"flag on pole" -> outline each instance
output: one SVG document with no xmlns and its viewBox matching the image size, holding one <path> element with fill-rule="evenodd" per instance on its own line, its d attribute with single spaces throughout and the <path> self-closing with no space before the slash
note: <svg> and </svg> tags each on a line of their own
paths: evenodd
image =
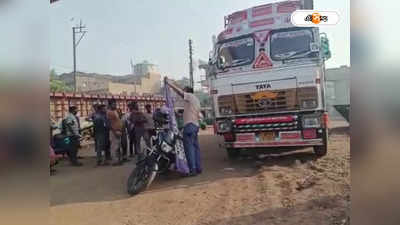
<svg viewBox="0 0 400 225">
<path fill-rule="evenodd" d="M 188 165 L 185 153 L 182 139 L 178 139 L 175 145 L 176 155 L 176 171 L 183 174 L 189 174 L 190 171 Z M 164 85 L 164 89 L 165 93 L 164 93 L 166 101 L 166 106 L 168 110 L 170 118 L 169 126 L 170 130 L 174 132 L 175 134 L 179 133 L 176 120 L 174 108 L 174 100 L 171 94 L 171 91 L 169 86 L 166 82 Z"/>
</svg>

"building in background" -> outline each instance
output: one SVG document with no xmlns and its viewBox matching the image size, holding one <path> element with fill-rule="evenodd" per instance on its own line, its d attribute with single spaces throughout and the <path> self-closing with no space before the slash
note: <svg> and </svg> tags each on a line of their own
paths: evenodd
<svg viewBox="0 0 400 225">
<path fill-rule="evenodd" d="M 138 72 L 133 75 L 132 74 L 119 76 L 104 74 L 89 73 L 77 72 L 76 77 L 76 88 L 77 92 L 81 93 L 104 94 L 112 94 L 135 95 L 148 95 L 160 93 L 161 81 L 161 74 L 157 70 L 157 66 L 146 61 L 142 63 L 134 65 L 134 69 Z M 60 79 L 65 82 L 67 86 L 73 87 L 74 85 L 73 73 L 65 73 L 60 75 Z"/>
<path fill-rule="evenodd" d="M 133 67 L 133 75 L 138 76 L 144 76 L 149 73 L 159 73 L 157 65 L 150 63 L 147 61 L 145 60 L 141 63 L 135 64 Z"/>
</svg>

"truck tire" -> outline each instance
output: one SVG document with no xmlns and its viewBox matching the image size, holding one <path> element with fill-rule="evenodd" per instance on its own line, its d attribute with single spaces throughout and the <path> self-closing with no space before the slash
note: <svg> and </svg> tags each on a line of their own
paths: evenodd
<svg viewBox="0 0 400 225">
<path fill-rule="evenodd" d="M 319 157 L 325 156 L 327 154 L 328 148 L 328 131 L 326 128 L 323 132 L 323 145 L 321 146 L 314 146 L 314 153 Z"/>
<path fill-rule="evenodd" d="M 227 153 L 229 159 L 237 159 L 240 155 L 240 149 L 230 148 L 228 148 L 226 149 Z"/>
</svg>

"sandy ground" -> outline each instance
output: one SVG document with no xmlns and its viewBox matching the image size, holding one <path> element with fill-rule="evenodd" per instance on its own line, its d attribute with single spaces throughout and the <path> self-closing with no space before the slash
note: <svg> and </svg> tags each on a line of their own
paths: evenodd
<svg viewBox="0 0 400 225">
<path fill-rule="evenodd" d="M 78 168 L 69 167 L 64 161 L 59 165 L 57 174 L 51 177 L 51 224 L 63 225 L 100 224 L 110 225 L 218 225 L 257 225 L 261 224 L 332 225 L 348 224 L 350 205 L 350 138 L 345 134 L 332 134 L 330 138 L 330 149 L 327 157 L 315 158 L 311 148 L 290 153 L 266 155 L 262 160 L 247 156 L 235 161 L 227 159 L 225 151 L 218 147 L 219 138 L 210 132 L 203 132 L 200 136 L 204 173 L 196 177 L 184 178 L 171 174 L 165 177 L 159 176 L 148 190 L 134 197 L 127 196 L 125 188 L 127 177 L 135 165 L 132 161 L 121 167 L 94 167 L 95 161 L 93 150 L 89 148 L 82 151 L 84 167 Z"/>
</svg>

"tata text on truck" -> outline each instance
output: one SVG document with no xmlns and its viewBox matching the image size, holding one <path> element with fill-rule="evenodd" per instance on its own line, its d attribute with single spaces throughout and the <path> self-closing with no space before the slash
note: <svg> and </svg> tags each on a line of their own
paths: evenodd
<svg viewBox="0 0 400 225">
<path fill-rule="evenodd" d="M 324 90 L 324 60 L 320 47 L 320 35 L 318 27 L 294 27 L 291 22 L 291 13 L 298 9 L 304 9 L 305 1 L 283 1 L 259 6 L 236 12 L 225 18 L 225 30 L 219 34 L 214 43 L 214 49 L 210 54 L 210 71 L 207 78 L 209 85 L 216 120 L 215 125 L 216 132 L 224 137 L 224 145 L 230 157 L 238 156 L 243 149 L 250 150 L 258 148 L 264 148 L 293 147 L 312 146 L 317 155 L 322 156 L 327 153 L 327 115 L 325 107 Z"/>
</svg>

